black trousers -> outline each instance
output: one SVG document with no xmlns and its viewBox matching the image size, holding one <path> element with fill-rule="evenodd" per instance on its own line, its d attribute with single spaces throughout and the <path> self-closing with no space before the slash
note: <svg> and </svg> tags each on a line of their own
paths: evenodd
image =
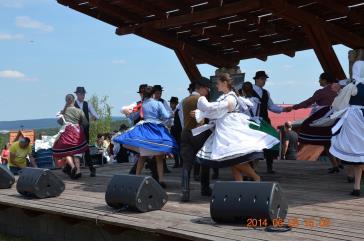
<svg viewBox="0 0 364 241">
<path fill-rule="evenodd" d="M 90 169 L 93 168 L 93 163 L 90 153 L 89 148 L 85 153 L 85 161 L 86 167 L 87 165 Z M 84 132 L 87 143 L 89 144 L 89 125 L 84 127 Z"/>
<path fill-rule="evenodd" d="M 273 168 L 273 160 L 278 157 L 279 153 L 279 152 L 275 150 L 265 149 L 264 150 L 264 156 L 266 160 L 267 170 L 272 170 Z"/>
<path fill-rule="evenodd" d="M 190 173 L 194 163 L 196 159 L 196 155 L 197 153 L 201 148 L 207 139 L 211 134 L 211 131 L 206 131 L 196 136 L 193 136 L 191 131 L 189 130 L 183 130 L 181 134 L 181 147 L 180 145 L 181 152 L 181 156 L 183 160 L 183 170 L 187 170 L 189 174 Z M 209 167 L 202 165 L 201 168 L 202 169 L 201 176 L 201 182 L 202 188 L 208 187 L 209 183 Z"/>
</svg>

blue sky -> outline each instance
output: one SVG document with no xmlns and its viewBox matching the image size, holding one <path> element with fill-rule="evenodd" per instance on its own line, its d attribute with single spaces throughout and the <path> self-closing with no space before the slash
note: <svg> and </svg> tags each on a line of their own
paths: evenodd
<svg viewBox="0 0 364 241">
<path fill-rule="evenodd" d="M 94 94 L 101 96 L 108 95 L 113 109 L 113 115 L 120 115 L 120 107 L 130 103 L 138 98 L 136 91 L 140 83 L 155 84 L 160 84 L 165 87 L 164 98 L 169 100 L 170 96 L 186 97 L 186 87 L 189 81 L 173 51 L 141 38 L 131 35 L 120 37 L 115 34 L 115 27 L 87 16 L 58 4 L 55 0 L 0 0 L 0 103 L 2 104 L 0 120 L 12 120 L 54 117 L 64 104 L 64 96 L 74 91 L 77 86 L 85 86 L 89 95 Z M 265 70 L 271 76 L 266 87 L 271 93 L 272 99 L 277 103 L 295 103 L 308 97 L 318 88 L 318 77 L 322 70 L 313 50 L 296 53 L 295 59 L 282 55 L 270 57 L 266 62 L 254 59 L 241 61 L 239 66 L 246 74 L 246 80 L 251 80 L 257 70 Z M 335 46 L 335 50 L 345 71 L 348 72 L 347 48 L 343 46 Z M 199 69 L 204 76 L 213 75 L 215 68 L 208 65 L 199 65 Z"/>
</svg>

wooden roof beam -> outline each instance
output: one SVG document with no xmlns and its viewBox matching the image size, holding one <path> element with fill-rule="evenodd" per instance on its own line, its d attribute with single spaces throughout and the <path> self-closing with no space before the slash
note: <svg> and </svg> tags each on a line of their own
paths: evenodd
<svg viewBox="0 0 364 241">
<path fill-rule="evenodd" d="M 197 82 L 202 76 L 191 54 L 184 50 L 175 50 L 175 53 L 179 60 L 188 77 L 192 83 Z"/>
<path fill-rule="evenodd" d="M 235 14 L 241 12 L 253 10 L 261 7 L 260 0 L 245 0 L 237 2 L 223 5 L 220 7 L 212 8 L 205 10 L 198 11 L 188 14 L 171 17 L 167 19 L 163 19 L 155 20 L 134 25 L 135 26 L 126 26 L 124 30 L 120 30 L 123 32 L 134 32 L 138 28 L 151 28 L 160 29 L 173 27 L 203 21 Z"/>
<path fill-rule="evenodd" d="M 156 43 L 176 51 L 177 50 L 184 50 L 191 54 L 198 59 L 219 68 L 222 67 L 231 67 L 235 66 L 239 63 L 239 59 L 234 59 L 226 56 L 226 57 L 213 52 L 211 52 L 201 47 L 190 44 L 176 38 L 168 35 L 159 30 L 145 29 L 137 30 L 135 34 L 139 36 L 150 40 Z M 115 34 L 118 34 L 117 30 Z"/>
<path fill-rule="evenodd" d="M 364 37 L 361 36 L 348 31 L 345 29 L 332 23 L 326 21 L 322 19 L 317 16 L 296 7 L 290 4 L 285 0 L 262 0 L 262 4 L 264 8 L 271 10 L 274 14 L 282 17 L 295 24 L 300 26 L 309 24 L 310 25 L 319 25 L 326 29 L 327 33 L 337 40 L 341 43 L 351 48 L 360 48 L 364 47 Z"/>
<path fill-rule="evenodd" d="M 352 9 L 347 6 L 344 5 L 337 2 L 338 1 L 326 0 L 314 0 L 317 2 L 321 5 L 333 10 L 338 13 L 344 16 L 346 16 L 352 21 L 355 23 L 356 22 L 363 24 L 364 24 L 364 16 L 360 13 L 358 13 L 356 9 Z"/>
<path fill-rule="evenodd" d="M 282 43 L 278 44 L 275 44 L 268 48 L 254 49 L 253 48 L 250 52 L 246 52 L 241 54 L 236 58 L 245 59 L 256 58 L 262 60 L 263 62 L 265 57 L 275 55 L 282 54 L 286 55 L 290 57 L 294 57 L 295 51 L 299 51 L 309 49 L 311 48 L 308 43 L 297 43 L 289 44 Z"/>
</svg>

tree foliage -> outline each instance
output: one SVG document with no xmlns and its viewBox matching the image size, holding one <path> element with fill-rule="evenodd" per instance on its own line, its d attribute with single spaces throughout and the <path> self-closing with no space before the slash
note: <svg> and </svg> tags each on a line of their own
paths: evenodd
<svg viewBox="0 0 364 241">
<path fill-rule="evenodd" d="M 93 121 L 91 121 L 90 126 L 90 144 L 95 144 L 97 139 L 97 135 L 100 133 L 109 133 L 111 130 L 112 117 L 111 114 L 112 108 L 108 102 L 109 97 L 107 96 L 101 97 L 101 98 L 96 95 L 92 95 L 89 100 L 88 102 L 93 105 L 94 108 L 96 112 L 99 116 L 99 120 Z"/>
</svg>

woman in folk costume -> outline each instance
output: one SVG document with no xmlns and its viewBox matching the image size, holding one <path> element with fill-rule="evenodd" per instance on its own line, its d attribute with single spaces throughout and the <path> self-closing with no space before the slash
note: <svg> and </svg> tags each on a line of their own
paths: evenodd
<svg viewBox="0 0 364 241">
<path fill-rule="evenodd" d="M 262 150 L 266 148 L 270 148 L 279 142 L 277 139 L 263 132 L 252 129 L 248 126 L 253 123 L 249 120 L 250 116 L 240 113 L 240 107 L 238 103 L 238 98 L 232 88 L 232 80 L 228 74 L 221 74 L 217 82 L 217 89 L 224 93 L 214 102 L 209 103 L 205 97 L 200 97 L 197 104 L 197 110 L 193 113 L 196 117 L 196 119 L 199 123 L 203 118 L 210 118 L 210 126 L 214 125 L 213 132 L 198 153 L 197 156 L 201 164 L 207 165 L 213 167 L 221 167 L 232 166 L 232 173 L 236 181 L 242 181 L 242 173 L 252 178 L 256 181 L 260 181 L 260 178 L 248 163 L 252 161 L 264 158 Z"/>
<path fill-rule="evenodd" d="M 311 97 L 300 103 L 292 106 L 292 110 L 296 110 L 306 108 L 316 105 L 315 109 L 313 112 L 301 125 L 298 133 L 300 145 L 305 145 L 298 154 L 298 158 L 301 159 L 317 160 L 323 149 L 329 157 L 333 167 L 329 169 L 329 173 L 339 172 L 339 167 L 342 168 L 342 166 L 336 158 L 329 154 L 328 148 L 330 147 L 332 134 L 331 131 L 332 126 L 318 127 L 311 126 L 312 123 L 318 119 L 326 115 L 330 110 L 333 102 L 337 94 L 332 88 L 332 84 L 336 82 L 332 75 L 328 73 L 322 73 L 319 78 L 319 83 L 322 88 L 316 91 Z M 316 155 L 311 154 L 316 152 L 312 150 L 317 150 Z M 311 156 L 307 158 L 307 154 Z"/>
<path fill-rule="evenodd" d="M 261 117 L 259 116 L 260 108 L 260 100 L 256 97 L 254 97 L 253 92 L 253 84 L 250 82 L 244 82 L 242 86 L 241 92 L 241 96 L 238 97 L 238 102 L 240 106 L 240 111 L 245 114 L 249 116 L 251 120 L 255 122 L 256 123 L 250 124 L 250 128 L 257 130 L 262 131 L 278 139 L 279 139 L 279 134 L 274 127 L 273 127 L 266 121 Z M 279 143 L 270 149 L 278 151 L 279 149 Z"/>
<path fill-rule="evenodd" d="M 147 157 L 152 156 L 156 157 L 158 175 L 160 184 L 165 188 L 166 186 L 163 180 L 164 173 L 163 170 L 163 163 L 165 154 L 175 153 L 178 147 L 176 142 L 162 122 L 171 117 L 161 102 L 153 99 L 153 89 L 151 86 L 147 86 L 144 91 L 144 99 L 141 107 L 141 111 L 143 114 L 143 120 L 122 134 L 113 139 L 116 142 L 122 144 L 125 148 L 133 150 L 141 154 L 137 163 L 136 175 L 140 175 Z M 125 114 L 131 114 L 126 112 Z"/>
<path fill-rule="evenodd" d="M 88 122 L 84 113 L 81 109 L 79 109 L 74 106 L 75 98 L 71 93 L 66 96 L 66 104 L 64 108 L 58 115 L 58 123 L 62 125 L 62 127 L 57 137 L 52 149 L 54 158 L 63 158 L 66 160 L 66 164 L 70 166 L 71 170 L 69 174 L 71 178 L 75 179 L 81 177 L 80 166 L 80 161 L 83 153 L 88 150 L 88 146 L 83 129 L 83 126 L 87 126 Z"/>
<path fill-rule="evenodd" d="M 349 93 L 348 98 L 341 99 L 344 104 L 348 101 L 348 106 L 342 110 L 338 111 L 339 114 L 334 114 L 336 118 L 340 117 L 340 119 L 332 130 L 334 134 L 331 141 L 330 153 L 336 157 L 342 159 L 345 164 L 353 165 L 355 178 L 354 189 L 350 194 L 356 196 L 360 196 L 360 186 L 362 173 L 364 170 L 364 50 L 359 50 L 357 60 L 354 64 L 352 71 L 352 78 L 353 82 L 340 91 L 345 91 Z"/>
</svg>

